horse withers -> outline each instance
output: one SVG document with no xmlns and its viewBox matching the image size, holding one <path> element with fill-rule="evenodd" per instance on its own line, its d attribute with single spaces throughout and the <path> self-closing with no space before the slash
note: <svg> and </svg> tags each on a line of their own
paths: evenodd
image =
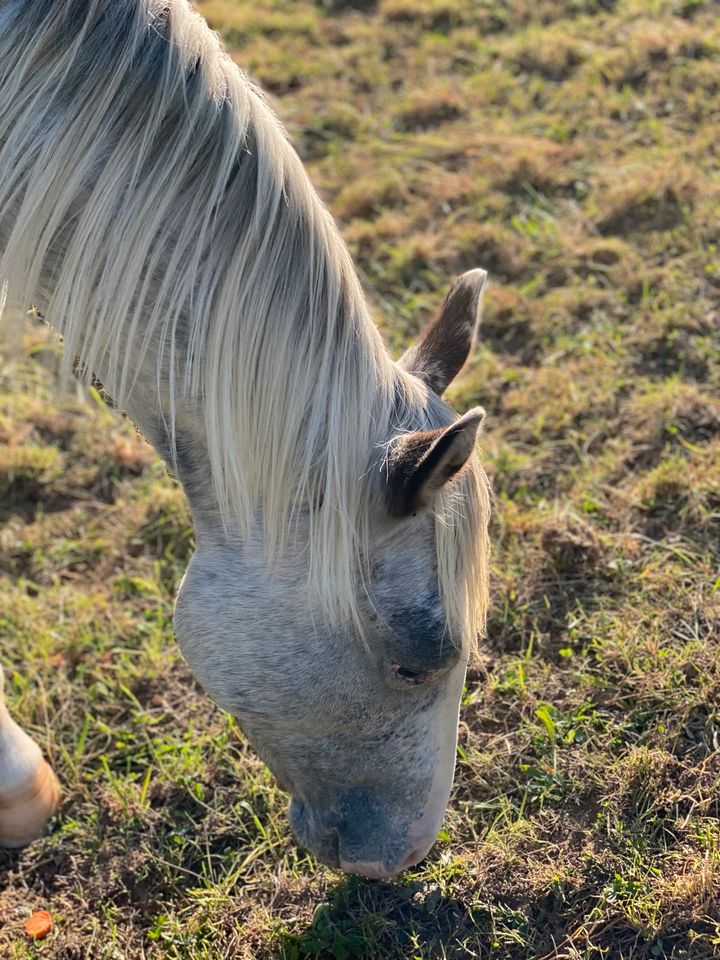
<svg viewBox="0 0 720 960">
<path fill-rule="evenodd" d="M 223 52 L 214 34 L 184 0 L 0 0 L 0 282 L 6 311 L 36 305 L 63 337 L 65 370 L 97 377 L 158 450 L 187 491 L 198 545 L 178 594 L 174 623 L 179 644 L 196 677 L 219 705 L 237 716 L 246 735 L 291 796 L 290 823 L 299 841 L 325 863 L 371 877 L 387 877 L 424 858 L 438 833 L 452 785 L 459 705 L 467 661 L 484 626 L 487 602 L 489 494 L 473 449 L 484 414 L 478 407 L 458 417 L 440 396 L 463 365 L 473 344 L 486 273 L 472 270 L 455 281 L 437 317 L 398 363 L 389 357 L 372 322 L 348 252 L 263 96 Z M 0 839 L 4 839 L 2 793 L 13 766 L 31 776 L 44 762 L 20 729 L 7 723 L 0 739 Z M 33 823 L 14 820 L 16 842 L 27 842 L 58 803 L 54 780 Z"/>
</svg>

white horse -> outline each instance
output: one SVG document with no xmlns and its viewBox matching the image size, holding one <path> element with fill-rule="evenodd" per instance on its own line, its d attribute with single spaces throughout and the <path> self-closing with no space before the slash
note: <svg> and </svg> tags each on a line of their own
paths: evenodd
<svg viewBox="0 0 720 960">
<path fill-rule="evenodd" d="M 484 413 L 477 407 L 460 418 L 439 397 L 466 360 L 474 338 L 485 272 L 473 270 L 454 283 L 438 317 L 397 364 L 389 358 L 370 317 L 347 251 L 264 97 L 222 51 L 214 34 L 184 0 L 0 0 L 0 279 L 6 311 L 36 305 L 65 339 L 65 366 L 99 378 L 185 485 L 198 544 L 176 600 L 175 633 L 194 674 L 218 705 L 236 715 L 244 731 L 292 798 L 288 817 L 299 842 L 328 864 L 375 878 L 392 875 L 426 856 L 441 824 L 452 783 L 459 705 L 468 655 L 484 626 L 487 602 L 489 497 L 485 477 L 472 452 Z M 3 714 L 0 759 L 0 841 L 22 845 L 37 835 L 57 803 L 57 785 L 34 744 Z"/>
</svg>

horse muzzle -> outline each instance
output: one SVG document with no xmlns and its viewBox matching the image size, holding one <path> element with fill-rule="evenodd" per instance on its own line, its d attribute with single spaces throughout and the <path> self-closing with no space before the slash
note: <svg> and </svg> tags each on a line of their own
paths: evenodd
<svg viewBox="0 0 720 960">
<path fill-rule="evenodd" d="M 388 879 L 421 861 L 429 852 L 436 838 L 438 826 L 429 831 L 425 828 L 429 818 L 425 816 L 413 821 L 393 816 L 382 808 L 367 790 L 353 792 L 341 798 L 330 814 L 297 798 L 292 799 L 289 809 L 290 826 L 300 846 L 306 849 L 321 862 L 350 874 L 355 874 L 372 879 Z"/>
</svg>

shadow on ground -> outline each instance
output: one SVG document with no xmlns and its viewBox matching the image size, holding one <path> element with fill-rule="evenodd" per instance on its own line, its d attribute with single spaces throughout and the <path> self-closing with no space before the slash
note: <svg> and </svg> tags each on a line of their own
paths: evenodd
<svg viewBox="0 0 720 960">
<path fill-rule="evenodd" d="M 467 956 L 464 945 L 478 928 L 467 904 L 418 880 L 399 881 L 392 883 L 379 882 L 350 877 L 336 885 L 327 902 L 317 906 L 309 925 L 299 933 L 283 933 L 275 949 L 261 955 L 262 960 L 291 960 L 308 957 L 354 958 L 376 956 L 381 945 L 386 956 L 413 956 L 420 951 L 423 957 L 440 957 Z"/>
</svg>

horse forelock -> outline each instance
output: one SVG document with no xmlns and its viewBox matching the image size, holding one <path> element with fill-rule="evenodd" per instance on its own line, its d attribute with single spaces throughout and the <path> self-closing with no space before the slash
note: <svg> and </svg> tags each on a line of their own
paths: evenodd
<svg viewBox="0 0 720 960">
<path fill-rule="evenodd" d="M 347 250 L 263 96 L 223 51 L 203 19 L 181 0 L 0 0 L 0 274 L 9 308 L 41 302 L 44 313 L 64 337 L 66 370 L 78 353 L 88 374 L 101 369 L 118 404 L 130 408 L 140 372 L 153 371 L 173 461 L 178 407 L 190 403 L 201 409 L 213 488 L 223 523 L 250 531 L 261 509 L 269 559 L 282 555 L 298 505 L 323 504 L 310 512 L 308 575 L 331 619 L 357 619 L 357 565 L 365 558 L 373 492 L 364 477 L 391 429 L 414 418 L 423 407 L 422 387 L 392 364 L 371 321 Z M 451 608 L 467 610 L 475 628 L 484 615 L 483 587 L 472 582 L 484 556 L 487 491 L 475 466 L 445 494 L 438 515 L 438 565 L 442 589 Z"/>
</svg>

